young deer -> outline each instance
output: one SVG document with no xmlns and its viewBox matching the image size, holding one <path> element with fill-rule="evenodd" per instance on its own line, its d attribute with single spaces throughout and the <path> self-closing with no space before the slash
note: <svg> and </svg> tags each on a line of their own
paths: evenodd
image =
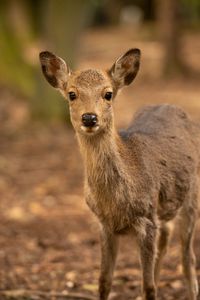
<svg viewBox="0 0 200 300">
<path fill-rule="evenodd" d="M 166 251 L 169 234 L 168 222 L 174 219 L 178 219 L 180 230 L 180 237 L 182 248 L 182 257 L 183 269 L 187 282 L 190 300 L 197 300 L 198 284 L 195 269 L 195 257 L 192 244 L 193 235 L 197 214 L 198 175 L 199 161 L 199 147 L 200 127 L 191 121 L 181 109 L 167 104 L 146 107 L 139 112 L 128 129 L 118 134 L 114 126 L 113 103 L 118 90 L 132 82 L 138 72 L 140 61 L 140 49 L 131 49 L 118 59 L 108 71 L 90 69 L 82 71 L 72 72 L 62 59 L 47 51 L 39 53 L 43 73 L 49 83 L 60 91 L 69 101 L 71 120 L 77 135 L 85 166 L 85 193 L 86 201 L 90 208 L 98 218 L 101 224 L 101 244 L 102 252 L 101 271 L 99 283 L 99 300 L 107 300 L 111 287 L 112 279 L 118 248 L 118 242 L 120 234 L 128 234 L 135 237 L 139 248 L 143 278 L 143 300 L 156 300 L 156 287 L 158 280 L 161 262 Z"/>
</svg>

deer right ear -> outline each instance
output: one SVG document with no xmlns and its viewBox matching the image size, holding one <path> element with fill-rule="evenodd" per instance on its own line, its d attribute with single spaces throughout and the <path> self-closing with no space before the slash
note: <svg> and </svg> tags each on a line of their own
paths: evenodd
<svg viewBox="0 0 200 300">
<path fill-rule="evenodd" d="M 42 71 L 46 79 L 54 88 L 58 88 L 62 91 L 64 89 L 64 85 L 67 81 L 70 74 L 70 71 L 67 65 L 64 60 L 50 52 L 46 51 L 39 53 L 39 56 L 42 69 Z"/>
</svg>

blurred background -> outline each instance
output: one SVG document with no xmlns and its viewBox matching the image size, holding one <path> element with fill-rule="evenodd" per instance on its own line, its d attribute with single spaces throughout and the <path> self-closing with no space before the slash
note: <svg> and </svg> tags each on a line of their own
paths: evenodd
<svg viewBox="0 0 200 300">
<path fill-rule="evenodd" d="M 97 293 L 100 254 L 99 249 L 98 224 L 84 202 L 83 191 L 83 167 L 76 140 L 70 124 L 67 103 L 45 80 L 41 72 L 38 57 L 39 51 L 48 50 L 54 52 L 66 60 L 72 69 L 96 67 L 101 68 L 109 68 L 116 58 L 132 47 L 140 48 L 142 52 L 141 68 L 133 84 L 119 94 L 115 104 L 116 124 L 118 128 L 126 127 L 137 109 L 147 104 L 164 103 L 177 104 L 183 108 L 195 119 L 200 121 L 200 0 L 28 0 L 0 0 L 0 196 L 0 299 L 79 299 L 88 299 Z M 123 243 L 116 270 L 111 299 L 140 299 L 140 271 L 134 244 L 129 241 Z M 187 299 L 180 263 L 179 250 L 175 233 L 162 271 L 160 284 L 159 299 Z M 194 242 L 197 256 L 197 271 L 200 279 L 200 231 L 199 224 Z"/>
</svg>

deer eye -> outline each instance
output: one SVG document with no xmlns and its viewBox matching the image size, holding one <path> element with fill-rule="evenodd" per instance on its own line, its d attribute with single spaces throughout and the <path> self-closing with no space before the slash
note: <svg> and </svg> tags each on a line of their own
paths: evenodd
<svg viewBox="0 0 200 300">
<path fill-rule="evenodd" d="M 113 93 L 111 92 L 106 92 L 104 96 L 105 99 L 109 101 L 113 98 L 112 97 Z"/>
<path fill-rule="evenodd" d="M 68 95 L 70 100 L 72 101 L 76 99 L 77 97 L 76 93 L 74 92 L 69 92 Z"/>
</svg>

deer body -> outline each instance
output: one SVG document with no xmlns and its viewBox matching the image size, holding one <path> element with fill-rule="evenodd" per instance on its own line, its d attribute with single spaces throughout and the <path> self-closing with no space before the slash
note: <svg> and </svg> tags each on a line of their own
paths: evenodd
<svg viewBox="0 0 200 300">
<path fill-rule="evenodd" d="M 123 132 L 122 136 L 115 134 L 101 138 L 97 137 L 97 140 L 87 140 L 87 144 L 79 139 L 81 146 L 86 168 L 86 178 L 85 182 L 86 200 L 91 209 L 98 217 L 103 222 L 113 223 L 110 229 L 114 232 L 118 232 L 133 227 L 135 222 L 137 225 L 137 218 L 148 218 L 149 211 L 156 210 L 159 219 L 165 221 L 173 219 L 177 212 L 184 202 L 188 192 L 197 179 L 198 161 L 199 154 L 197 144 L 191 137 L 193 128 L 189 121 L 181 110 L 173 106 L 166 105 L 149 107 L 147 113 L 143 112 L 127 131 Z M 170 128 L 166 126 L 165 132 L 158 134 L 154 128 L 149 132 L 148 124 L 137 125 L 144 115 L 151 121 L 159 110 L 161 111 L 160 115 L 162 122 L 168 123 L 176 117 L 180 122 L 180 126 L 178 134 L 174 133 L 173 126 Z M 186 125 L 192 127 L 185 130 Z"/>
<path fill-rule="evenodd" d="M 197 207 L 200 127 L 191 121 L 181 109 L 170 105 L 147 106 L 137 114 L 129 128 L 119 134 L 115 130 L 113 113 L 110 96 L 114 98 L 118 89 L 131 83 L 138 71 L 140 53 L 138 49 L 132 49 L 118 59 L 108 73 L 96 70 L 88 70 L 72 74 L 63 60 L 48 52 L 43 52 L 40 56 L 44 74 L 47 79 L 54 87 L 59 88 L 64 95 L 68 94 L 71 100 L 70 107 L 71 119 L 77 135 L 85 166 L 85 196 L 88 205 L 98 218 L 102 226 L 101 237 L 102 257 L 99 287 L 99 300 L 107 300 L 111 288 L 112 278 L 118 247 L 119 234 L 129 233 L 136 237 L 139 246 L 143 277 L 143 300 L 156 300 L 156 288 L 162 259 L 166 251 L 169 234 L 168 222 L 179 217 L 183 267 L 188 284 L 189 300 L 197 300 L 198 287 L 195 269 L 195 258 L 192 247 L 192 240 L 195 223 L 197 216 Z"/>
</svg>

